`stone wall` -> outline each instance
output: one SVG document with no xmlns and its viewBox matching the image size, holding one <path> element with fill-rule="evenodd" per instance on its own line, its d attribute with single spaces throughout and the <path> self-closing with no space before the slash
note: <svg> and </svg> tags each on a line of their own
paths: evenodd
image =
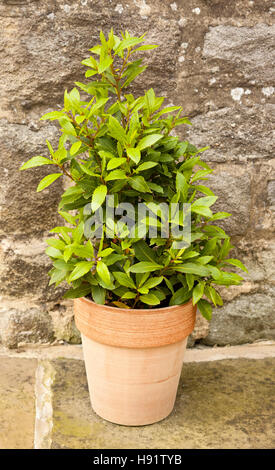
<svg viewBox="0 0 275 470">
<path fill-rule="evenodd" d="M 0 335 L 2 342 L 11 348 L 25 342 L 43 342 L 59 340 L 78 343 L 79 337 L 72 321 L 71 303 L 62 300 L 62 290 L 47 286 L 49 262 L 43 252 L 47 231 L 57 223 L 56 209 L 63 184 L 60 180 L 49 190 L 36 194 L 35 189 L 38 182 L 47 171 L 44 167 L 23 173 L 18 171 L 20 164 L 32 156 L 45 153 L 45 138 L 54 141 L 57 135 L 56 125 L 38 121 L 41 115 L 62 105 L 63 90 L 72 88 L 75 80 L 81 79 L 84 69 L 79 62 L 88 55 L 88 50 L 97 40 L 99 30 L 107 31 L 113 26 L 116 33 L 126 28 L 135 35 L 148 31 L 148 43 L 159 43 L 161 47 L 151 53 L 146 73 L 138 79 L 134 89 L 136 94 L 153 85 L 158 94 L 166 95 L 168 103 L 181 104 L 194 123 L 191 129 L 183 129 L 181 136 L 200 146 L 212 146 L 204 155 L 216 170 L 210 180 L 219 197 L 216 208 L 231 211 L 234 216 L 223 223 L 232 235 L 237 254 L 248 265 L 249 271 L 242 286 L 223 289 L 226 300 L 224 307 L 215 312 L 209 328 L 200 317 L 190 345 L 199 340 L 209 345 L 237 344 L 275 337 L 274 292 L 274 240 L 272 236 L 272 211 L 275 205 L 275 178 L 272 174 L 272 119 L 274 115 L 272 73 L 272 66 L 275 52 L 272 16 L 275 10 L 272 0 L 238 0 L 230 2 L 226 0 L 122 0 L 118 2 L 114 0 L 3 0 L 0 4 L 1 38 L 0 54 L 2 77 L 0 83 L 1 98 L 0 121 L 1 130 L 0 255 L 0 284 L 1 288 Z"/>
</svg>

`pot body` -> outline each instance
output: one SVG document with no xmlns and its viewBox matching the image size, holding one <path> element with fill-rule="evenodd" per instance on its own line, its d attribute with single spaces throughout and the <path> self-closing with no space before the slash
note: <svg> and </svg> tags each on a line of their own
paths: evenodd
<svg viewBox="0 0 275 470">
<path fill-rule="evenodd" d="M 74 300 L 76 325 L 81 330 L 85 364 L 92 406 L 95 412 L 103 418 L 114 423 L 133 426 L 149 424 L 162 420 L 170 414 L 174 405 L 188 336 L 194 328 L 196 309 L 191 302 L 181 306 L 176 306 L 159 309 L 129 310 L 98 305 L 84 298 Z"/>
</svg>

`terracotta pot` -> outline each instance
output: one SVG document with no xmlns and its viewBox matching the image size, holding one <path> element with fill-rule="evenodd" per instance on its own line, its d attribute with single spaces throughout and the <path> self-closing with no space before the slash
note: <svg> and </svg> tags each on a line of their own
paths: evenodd
<svg viewBox="0 0 275 470">
<path fill-rule="evenodd" d="M 164 308 L 144 309 L 123 309 L 96 304 L 85 298 L 74 299 L 75 316 L 76 324 L 82 335 L 84 356 L 92 407 L 97 414 L 103 418 L 114 423 L 126 425 L 141 425 L 150 424 L 161 420 L 168 416 L 173 409 L 188 336 L 193 330 L 195 323 L 196 310 L 191 301 L 183 305 Z"/>
</svg>

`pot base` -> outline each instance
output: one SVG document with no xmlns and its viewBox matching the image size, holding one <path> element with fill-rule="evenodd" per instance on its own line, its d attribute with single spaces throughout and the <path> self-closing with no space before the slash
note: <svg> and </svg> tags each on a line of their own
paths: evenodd
<svg viewBox="0 0 275 470">
<path fill-rule="evenodd" d="M 120 348 L 96 342 L 82 334 L 83 349 L 92 407 L 97 414 L 104 419 L 116 424 L 131 426 L 138 426 L 151 424 L 163 420 L 172 412 L 174 405 L 187 341 L 187 337 L 181 341 L 168 345 L 150 348 Z"/>
</svg>

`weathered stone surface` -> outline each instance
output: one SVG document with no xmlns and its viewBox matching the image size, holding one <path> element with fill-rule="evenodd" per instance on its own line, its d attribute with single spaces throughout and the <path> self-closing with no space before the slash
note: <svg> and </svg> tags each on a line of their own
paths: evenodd
<svg viewBox="0 0 275 470">
<path fill-rule="evenodd" d="M 219 166 L 216 170 L 209 178 L 209 185 L 213 191 L 219 198 L 213 207 L 214 211 L 226 211 L 233 215 L 229 218 L 219 222 L 220 226 L 232 235 L 237 235 L 244 234 L 247 230 L 250 220 L 250 207 L 251 201 L 250 196 L 251 176 L 246 169 L 241 169 L 237 166 L 232 165 L 227 167 Z"/>
<path fill-rule="evenodd" d="M 213 313 L 213 317 L 211 321 L 210 332 L 207 337 L 202 340 L 203 344 L 212 345 L 242 344 L 262 339 L 273 339 L 275 332 L 275 318 L 274 314 L 275 298 L 274 288 L 262 293 L 258 293 L 247 295 L 242 295 L 219 309 L 215 309 Z"/>
<path fill-rule="evenodd" d="M 223 105 L 220 109 L 212 110 L 204 114 L 200 114 L 192 119 L 192 127 L 188 127 L 188 138 L 200 148 L 210 145 L 210 149 L 203 153 L 203 157 L 208 160 L 220 163 L 234 160 L 245 165 L 252 161 L 272 158 L 272 154 L 274 147 L 274 139 L 275 105 L 268 103 L 264 104 L 257 104 L 252 107 L 235 105 L 234 107 L 225 107 Z M 222 99 L 218 95 L 217 99 Z"/>
<path fill-rule="evenodd" d="M 63 300 L 58 304 L 50 311 L 50 315 L 52 319 L 54 334 L 56 340 L 63 340 L 69 343 L 74 344 L 81 344 L 81 335 L 75 324 L 74 319 L 73 305 L 73 301 L 69 300 Z"/>
<path fill-rule="evenodd" d="M 255 64 L 257 64 L 256 73 L 260 76 L 264 74 L 266 80 L 273 80 L 273 72 L 272 63 L 275 59 L 274 42 L 275 26 L 269 26 L 265 24 L 257 24 L 251 28 L 222 25 L 211 27 L 205 37 L 203 52 L 203 56 L 207 58 L 215 58 L 223 60 L 230 64 L 234 64 L 237 68 L 246 74 L 250 75 L 255 73 Z"/>
<path fill-rule="evenodd" d="M 55 125 L 39 121 L 41 114 L 61 106 L 64 89 L 73 87 L 76 80 L 84 80 L 81 60 L 89 55 L 88 49 L 97 41 L 100 28 L 106 33 L 112 26 L 117 33 L 125 28 L 137 35 L 148 30 L 147 41 L 162 46 L 152 52 L 144 54 L 148 68 L 145 74 L 140 76 L 132 90 L 137 96 L 152 85 L 158 93 L 167 96 L 167 103 L 181 104 L 186 114 L 192 117 L 193 126 L 178 130 L 179 135 L 201 147 L 211 145 L 204 158 L 214 163 L 216 172 L 210 180 L 219 198 L 215 208 L 229 211 L 234 215 L 223 223 L 233 236 L 240 254 L 251 258 L 252 274 L 243 290 L 234 287 L 227 291 L 227 301 L 245 293 L 248 299 L 255 292 L 263 294 L 262 286 L 269 281 L 268 255 L 263 242 L 270 242 L 273 236 L 274 214 L 274 180 L 272 164 L 273 151 L 274 107 L 272 103 L 275 93 L 272 78 L 274 47 L 272 43 L 274 28 L 272 21 L 272 0 L 242 0 L 238 2 L 199 0 L 167 2 L 160 0 L 99 0 L 75 2 L 68 0 L 48 0 L 37 2 L 23 0 L 19 2 L 5 1 L 0 4 L 0 56 L 2 67 L 0 121 L 1 141 L 0 186 L 0 272 L 1 294 L 14 299 L 27 299 L 28 309 L 36 303 L 54 325 L 54 338 L 75 341 L 77 336 L 69 309 L 66 314 L 61 300 L 63 289 L 48 288 L 49 260 L 42 254 L 46 232 L 57 223 L 56 210 L 63 183 L 61 178 L 49 189 L 36 195 L 37 182 L 51 170 L 47 166 L 19 173 L 18 169 L 22 162 L 35 155 L 46 155 L 45 137 L 56 143 L 57 133 Z M 20 331 L 30 331 L 30 322 L 22 306 Z M 33 320 L 31 338 L 36 339 L 36 326 Z M 49 339 L 53 338 L 51 330 L 46 330 Z M 224 321 L 223 327 L 227 338 L 227 325 Z M 259 260 L 266 257 L 265 265 Z M 11 315 L 6 308 L 7 319 Z M 254 330 L 250 340 L 256 336 Z M 257 304 L 251 303 L 252 310 Z M 255 261 L 255 253 L 260 256 Z"/>
<path fill-rule="evenodd" d="M 0 414 L 1 418 L 0 437 L 0 449 L 33 449 L 35 416 L 35 398 L 34 394 L 35 372 L 37 361 L 32 359 L 1 357 L 0 362 Z"/>
<path fill-rule="evenodd" d="M 91 408 L 83 362 L 78 361 L 57 360 L 53 363 L 56 371 L 53 389 L 53 415 L 54 423 L 52 435 L 52 448 L 128 449 L 132 448 L 145 449 L 172 448 L 176 449 L 195 448 L 274 448 L 274 403 L 273 396 L 275 364 L 274 359 L 256 360 L 244 359 L 184 364 L 175 407 L 171 415 L 163 421 L 149 426 L 139 427 L 120 426 L 107 422 L 95 414 Z"/>
<path fill-rule="evenodd" d="M 22 343 L 48 343 L 49 341 L 53 341 L 54 337 L 53 327 L 51 318 L 46 310 L 42 306 L 40 307 L 29 305 L 24 302 L 23 306 L 21 302 L 16 307 L 9 304 L 1 304 L 0 313 L 0 319 L 1 333 L 0 340 L 4 346 L 11 348 L 15 348 Z"/>
<path fill-rule="evenodd" d="M 0 133 L 6 137 L 1 142 L 1 168 L 0 172 L 1 192 L 1 208 L 0 206 L 1 227 L 0 236 L 9 236 L 14 238 L 14 245 L 16 245 L 18 237 L 32 238 L 36 235 L 43 235 L 46 231 L 54 226 L 58 219 L 56 211 L 62 187 L 62 180 L 57 181 L 52 187 L 38 194 L 36 192 L 36 188 L 40 180 L 53 170 L 46 166 L 19 172 L 19 168 L 23 162 L 36 155 L 48 155 L 48 151 L 45 142 L 45 135 L 52 143 L 55 139 L 56 135 L 56 130 L 54 126 L 48 125 L 42 130 L 32 130 L 25 124 L 10 124 L 5 120 L 1 120 L 0 125 Z"/>
</svg>

